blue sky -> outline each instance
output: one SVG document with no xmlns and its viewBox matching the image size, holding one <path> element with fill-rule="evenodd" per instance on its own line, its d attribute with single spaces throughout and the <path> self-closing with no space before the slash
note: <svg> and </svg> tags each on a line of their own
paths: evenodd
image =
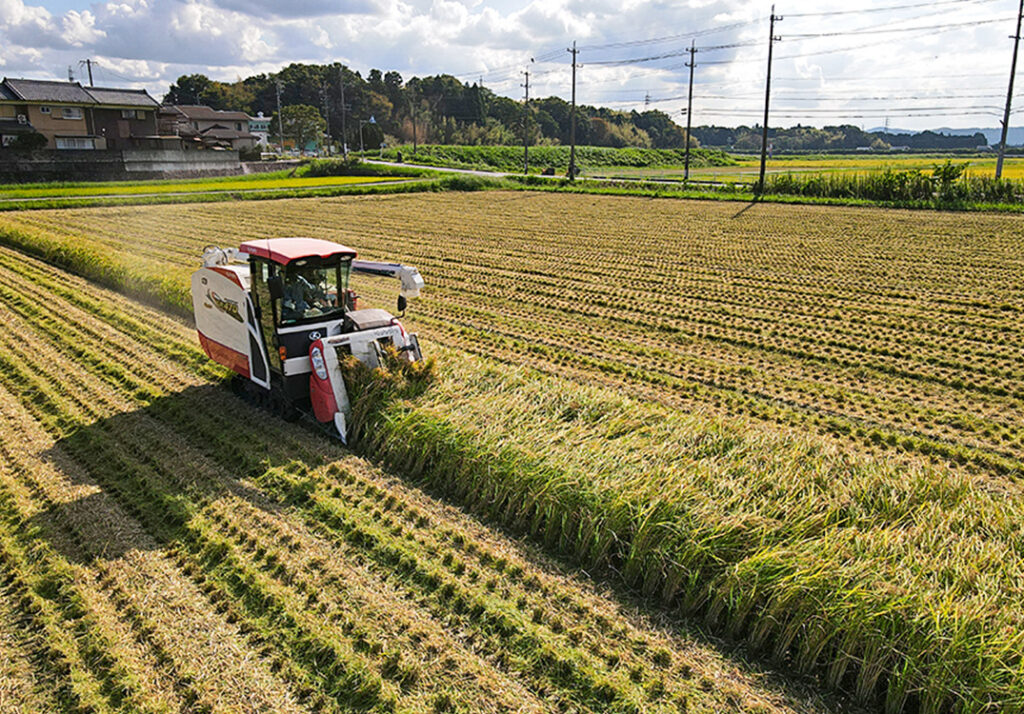
<svg viewBox="0 0 1024 714">
<path fill-rule="evenodd" d="M 575 39 L 580 47 L 579 101 L 625 109 L 660 108 L 682 122 L 687 76 L 685 47 L 697 44 L 694 119 L 699 124 L 756 124 L 762 110 L 770 3 L 723 0 L 313 0 L 113 0 L 97 3 L 63 0 L 0 0 L 0 75 L 66 79 L 69 65 L 78 79 L 86 78 L 79 60 L 94 59 L 96 84 L 144 87 L 159 98 L 178 75 L 197 72 L 228 82 L 257 72 L 274 72 L 290 62 L 342 62 L 365 74 L 370 68 L 397 69 L 404 77 L 447 72 L 510 96 L 521 97 L 522 71 L 531 70 L 531 96 L 569 95 L 570 71 L 566 49 Z M 869 128 L 884 125 L 911 128 L 997 126 L 1005 98 L 1018 0 L 870 0 L 854 3 L 838 0 L 778 0 L 773 90 L 773 125 L 856 123 Z M 1024 125 L 1024 112 L 1017 112 L 1010 124 Z"/>
</svg>

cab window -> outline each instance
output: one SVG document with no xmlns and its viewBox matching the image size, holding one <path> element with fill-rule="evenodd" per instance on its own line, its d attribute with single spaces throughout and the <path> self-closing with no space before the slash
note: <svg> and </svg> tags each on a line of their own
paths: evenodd
<svg viewBox="0 0 1024 714">
<path fill-rule="evenodd" d="M 330 264 L 323 264 L 312 259 L 291 262 L 283 271 L 283 289 L 280 304 L 279 325 L 287 325 L 313 319 L 323 320 L 341 316 L 344 312 L 344 305 L 339 299 L 347 287 L 347 281 L 351 260 L 334 261 Z"/>
</svg>

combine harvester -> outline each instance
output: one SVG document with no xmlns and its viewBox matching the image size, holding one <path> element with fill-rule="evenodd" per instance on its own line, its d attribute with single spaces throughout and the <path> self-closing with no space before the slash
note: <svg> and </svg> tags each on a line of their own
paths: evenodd
<svg viewBox="0 0 1024 714">
<path fill-rule="evenodd" d="M 351 273 L 399 278 L 398 310 L 403 316 L 408 298 L 417 297 L 424 283 L 415 267 L 356 260 L 355 250 L 330 241 L 308 238 L 276 238 L 243 242 L 238 249 L 207 247 L 202 257 L 202 267 L 191 276 L 191 294 L 200 344 L 210 358 L 236 372 L 235 387 L 243 395 L 288 419 L 310 412 L 317 421 L 334 429 L 344 442 L 347 437 L 347 421 L 350 413 L 348 396 L 339 361 L 345 355 L 352 355 L 371 368 L 383 366 L 384 347 L 390 345 L 411 362 L 423 359 L 416 334 L 408 334 L 397 318 L 382 309 L 356 309 L 357 295 L 348 287 Z"/>
</svg>

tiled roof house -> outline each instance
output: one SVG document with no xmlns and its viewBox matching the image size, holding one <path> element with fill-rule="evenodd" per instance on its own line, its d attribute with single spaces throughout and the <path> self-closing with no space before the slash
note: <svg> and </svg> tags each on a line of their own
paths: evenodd
<svg viewBox="0 0 1024 714">
<path fill-rule="evenodd" d="M 204 105 L 176 105 L 161 107 L 160 114 L 161 134 L 175 134 L 187 140 L 192 140 L 208 148 L 220 147 L 224 148 L 247 149 L 255 147 L 260 137 L 250 132 L 250 123 L 253 119 L 243 112 L 216 110 Z"/>
<path fill-rule="evenodd" d="M 158 132 L 157 115 L 159 104 L 144 90 L 92 87 L 84 87 L 78 82 L 4 78 L 0 84 L 0 147 L 9 145 L 21 134 L 37 132 L 46 137 L 48 149 L 120 149 L 131 145 L 132 139 L 157 136 Z"/>
</svg>

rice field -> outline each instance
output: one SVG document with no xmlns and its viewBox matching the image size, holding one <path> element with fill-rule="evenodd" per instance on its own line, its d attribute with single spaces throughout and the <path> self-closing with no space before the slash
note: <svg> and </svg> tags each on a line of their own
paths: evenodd
<svg viewBox="0 0 1024 714">
<path fill-rule="evenodd" d="M 593 572 L 608 573 L 652 602 L 759 652 L 786 672 L 805 671 L 875 711 L 965 712 L 1024 711 L 1021 466 L 1022 460 L 1019 218 L 996 214 L 954 214 L 799 206 L 724 204 L 516 192 L 368 197 L 310 201 L 54 211 L 0 216 L 0 239 L 179 312 L 185 311 L 187 278 L 203 245 L 274 235 L 309 235 L 347 242 L 369 259 L 394 259 L 418 265 L 429 285 L 406 319 L 439 359 L 440 379 L 426 394 L 396 400 L 367 415 L 363 452 L 394 473 L 506 526 Z M 290 441 L 275 452 L 288 461 L 269 478 L 253 464 L 253 489 L 280 488 L 287 507 L 301 507 L 322 462 Z M 180 503 L 177 486 L 166 490 L 156 509 L 186 521 L 197 511 Z M 173 361 L 185 360 L 200 381 L 214 378 L 189 349 L 178 347 Z M 35 418 L 60 430 L 68 417 L 43 407 Z M 565 706 L 613 709 L 577 691 Z M 364 295 L 378 303 L 394 290 L 366 285 Z M 42 392 L 33 384 L 22 392 L 32 404 Z M 629 706 L 642 711 L 655 705 L 634 699 Z M 196 434 L 225 432 L 197 424 Z M 75 339 L 60 344 L 75 355 Z M 19 291 L 5 290 L 5 306 Z"/>
<path fill-rule="evenodd" d="M 916 170 L 930 174 L 935 165 L 944 163 L 947 158 L 957 165 L 967 165 L 966 174 L 971 177 L 994 177 L 996 158 L 994 154 L 981 156 L 933 155 L 901 155 L 895 153 L 887 155 L 849 155 L 775 156 L 767 162 L 766 170 L 767 174 L 825 175 L 850 173 L 868 175 L 888 170 L 899 171 Z M 691 166 L 690 178 L 696 180 L 731 182 L 755 182 L 759 178 L 760 158 L 737 156 L 734 166 Z M 587 176 L 619 176 L 676 179 L 682 179 L 682 167 L 648 168 L 615 167 L 587 169 Z M 1004 162 L 1003 179 L 1024 179 L 1024 158 L 1010 155 Z"/>
<path fill-rule="evenodd" d="M 103 196 L 124 196 L 207 192 L 211 193 L 241 191 L 273 191 L 295 189 L 312 189 L 406 180 L 402 177 L 386 176 L 334 176 L 318 177 L 304 176 L 292 177 L 275 174 L 266 176 L 249 176 L 229 179 L 140 182 L 105 182 L 51 186 L 35 185 L 24 187 L 14 184 L 0 185 L 0 200 Z"/>
<path fill-rule="evenodd" d="M 223 374 L 197 349 L 192 330 L 180 321 L 10 250 L 0 249 L 0 703 L 2 711 L 419 712 L 663 711 L 832 712 L 840 708 L 764 676 L 658 617 L 648 617 L 539 555 L 346 451 L 314 430 L 279 421 L 244 404 L 218 383 Z"/>
<path fill-rule="evenodd" d="M 1019 474 L 1024 468 L 1024 369 L 1021 352 L 1024 294 L 1016 283 L 1024 264 L 1019 251 L 1020 219 L 1013 215 L 928 213 L 854 208 L 683 203 L 645 199 L 488 192 L 479 194 L 421 195 L 285 201 L 259 206 L 244 204 L 38 211 L 0 217 L 0 229 L 26 234 L 22 244 L 95 255 L 129 287 L 140 280 L 160 283 L 154 290 L 190 311 L 183 288 L 205 244 L 235 245 L 241 239 L 298 234 L 343 241 L 370 259 L 397 259 L 416 265 L 431 279 L 426 297 L 416 303 L 409 319 L 431 338 L 478 354 L 609 385 L 677 407 L 731 416 L 737 414 L 838 438 L 860 451 L 918 456 L 991 474 Z"/>
</svg>

